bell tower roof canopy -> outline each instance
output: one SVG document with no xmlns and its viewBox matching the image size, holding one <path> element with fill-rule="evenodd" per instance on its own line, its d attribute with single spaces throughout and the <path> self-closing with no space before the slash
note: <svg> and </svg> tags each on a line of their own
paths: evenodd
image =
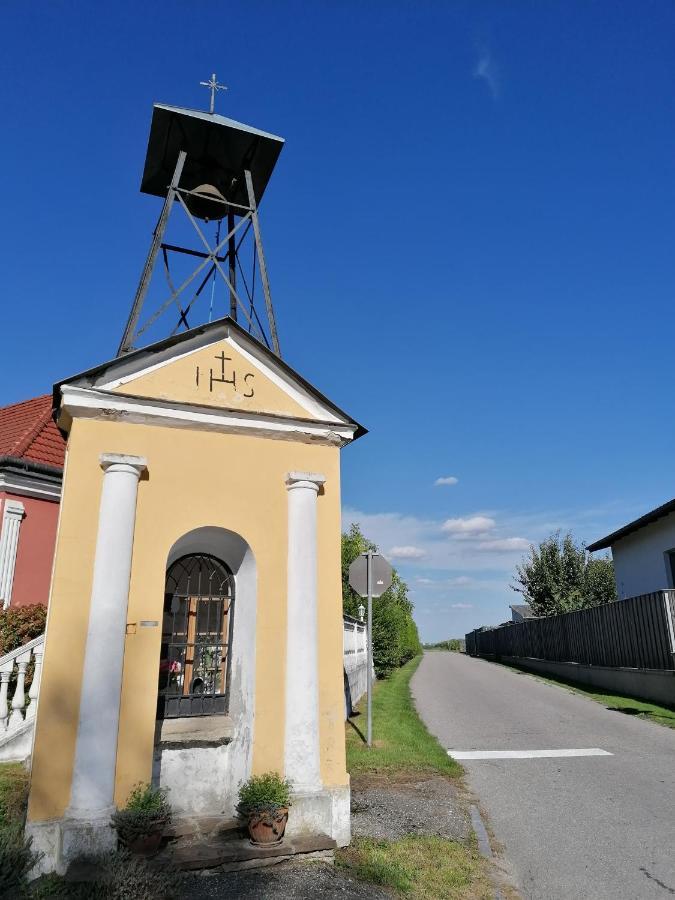
<svg viewBox="0 0 675 900">
<path fill-rule="evenodd" d="M 256 199 L 260 202 L 284 143 L 283 138 L 214 113 L 162 104 L 154 104 L 153 114 L 140 192 L 165 197 L 172 179 L 180 150 L 188 154 L 181 181 L 200 183 L 209 172 L 222 178 L 223 172 L 235 182 L 227 198 L 231 203 L 249 206 L 244 175 L 245 170 L 250 170 Z"/>
</svg>

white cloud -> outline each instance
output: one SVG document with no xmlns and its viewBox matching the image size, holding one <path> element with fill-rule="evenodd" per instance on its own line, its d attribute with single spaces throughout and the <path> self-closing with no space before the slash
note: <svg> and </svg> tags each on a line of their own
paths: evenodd
<svg viewBox="0 0 675 900">
<path fill-rule="evenodd" d="M 458 484 L 458 478 L 451 476 L 443 476 L 437 478 L 434 483 L 435 486 L 452 486 Z"/>
<path fill-rule="evenodd" d="M 368 512 L 347 506 L 343 509 L 342 530 L 348 530 L 351 523 L 359 523 L 363 533 L 381 548 L 411 546 L 424 550 L 427 555 L 421 560 L 402 560 L 399 564 L 403 578 L 415 588 L 415 614 L 424 640 L 436 640 L 463 635 L 470 627 L 501 622 L 510 617 L 508 605 L 518 599 L 511 589 L 514 565 L 530 543 L 536 544 L 555 530 L 572 531 L 577 537 L 588 541 L 610 532 L 623 522 L 636 518 L 642 510 L 642 506 L 613 501 L 604 507 L 504 510 L 496 511 L 486 506 L 477 514 L 495 521 L 495 527 L 486 533 L 444 533 L 441 529 L 443 520 L 394 512 Z M 468 601 L 472 597 L 473 609 L 452 608 L 451 603 Z M 470 583 L 456 582 L 470 577 Z"/>
<path fill-rule="evenodd" d="M 487 516 L 475 515 L 477 516 L 452 518 L 448 519 L 442 524 L 441 529 L 443 532 L 455 535 L 473 535 L 487 532 L 491 530 L 495 527 L 495 520 Z"/>
<path fill-rule="evenodd" d="M 497 100 L 500 94 L 501 84 L 499 67 L 494 60 L 490 50 L 486 47 L 479 48 L 479 57 L 473 71 L 473 76 L 485 82 L 494 100 Z"/>
<path fill-rule="evenodd" d="M 473 579 L 467 576 L 457 576 L 459 577 L 452 578 L 446 583 L 452 587 L 464 587 L 469 585 L 473 583 Z"/>
<path fill-rule="evenodd" d="M 511 552 L 528 550 L 531 544 L 531 542 L 523 538 L 515 537 L 508 538 L 480 541 L 477 545 L 478 549 L 484 551 Z"/>
<path fill-rule="evenodd" d="M 504 596 L 509 597 L 514 565 L 520 553 L 526 552 L 531 542 L 535 544 L 555 530 L 572 530 L 579 538 L 588 540 L 611 531 L 616 524 L 636 517 L 640 510 L 613 502 L 606 508 L 507 511 L 494 512 L 488 507 L 462 518 L 462 522 L 486 518 L 495 525 L 487 531 L 442 531 L 443 520 L 394 512 L 369 512 L 346 506 L 343 510 L 343 530 L 347 531 L 352 523 L 359 523 L 363 533 L 385 551 L 389 548 L 412 547 L 422 550 L 426 555 L 418 559 L 402 559 L 394 564 L 401 567 L 403 578 L 417 587 L 420 598 L 439 596 L 443 590 L 460 600 L 459 590 L 470 591 L 472 597 L 481 597 L 481 610 L 489 597 L 496 604 L 503 604 Z M 453 583 L 457 578 L 472 578 L 471 584 Z M 492 618 L 500 622 L 506 617 L 497 611 Z M 416 575 L 429 581 L 418 581 Z M 486 523 L 477 526 L 485 529 Z"/>
<path fill-rule="evenodd" d="M 393 559 L 412 560 L 422 559 L 427 555 L 425 550 L 411 545 L 404 545 L 392 547 L 387 554 L 389 558 Z"/>
<path fill-rule="evenodd" d="M 465 603 L 453 603 L 455 604 L 451 604 L 451 608 L 456 609 L 471 609 L 473 608 L 473 604 Z"/>
</svg>

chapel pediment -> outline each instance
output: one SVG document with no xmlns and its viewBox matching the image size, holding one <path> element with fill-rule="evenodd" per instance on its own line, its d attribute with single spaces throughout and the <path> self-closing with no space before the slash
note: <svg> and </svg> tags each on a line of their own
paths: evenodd
<svg viewBox="0 0 675 900">
<path fill-rule="evenodd" d="M 329 431 L 334 428 L 346 439 L 345 427 L 350 433 L 348 440 L 364 433 L 364 429 L 305 380 L 271 351 L 229 318 L 224 318 L 125 355 L 58 384 L 55 390 L 70 397 L 66 406 L 81 402 L 92 407 L 89 415 L 95 415 L 94 408 L 103 408 L 107 417 L 125 415 L 128 421 L 136 421 L 155 412 L 167 425 L 171 412 L 177 427 L 188 427 L 190 421 L 217 428 L 220 422 L 226 431 L 234 427 L 232 417 L 250 428 L 259 417 L 269 425 L 275 421 L 295 423 L 293 435 L 302 431 L 303 424 L 321 423 Z"/>
<path fill-rule="evenodd" d="M 263 366 L 248 353 L 243 353 L 231 336 L 180 355 L 158 366 L 152 366 L 129 377 L 120 384 L 110 387 L 116 393 L 159 400 L 298 417 L 311 417 L 311 412 L 291 385 L 278 381 L 268 366 Z"/>
</svg>

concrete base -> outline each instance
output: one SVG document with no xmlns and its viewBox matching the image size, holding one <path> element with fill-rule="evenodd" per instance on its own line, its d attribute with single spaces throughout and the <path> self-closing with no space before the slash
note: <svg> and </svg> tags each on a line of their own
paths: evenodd
<svg viewBox="0 0 675 900">
<path fill-rule="evenodd" d="M 38 861 L 31 871 L 30 877 L 34 879 L 44 874 L 55 873 L 65 875 L 65 867 L 58 867 L 61 855 L 61 820 L 32 823 L 28 822 L 25 828 L 26 837 L 32 838 L 32 849 L 40 855 Z"/>
<path fill-rule="evenodd" d="M 117 845 L 117 836 L 109 822 L 112 809 L 90 819 L 70 818 L 35 823 L 27 822 L 25 835 L 33 838 L 32 848 L 42 854 L 31 874 L 32 879 L 44 874 L 53 873 L 64 875 L 72 861 L 83 856 L 96 856 L 114 850 Z"/>
<path fill-rule="evenodd" d="M 115 848 L 117 844 L 116 834 L 110 825 L 110 812 L 88 820 L 69 818 L 36 823 L 27 823 L 26 834 L 33 838 L 33 848 L 43 855 L 30 875 L 34 878 L 49 873 L 65 874 L 71 862 L 78 857 L 105 853 Z M 350 824 L 350 789 L 348 785 L 311 791 L 299 792 L 293 795 L 286 835 L 291 845 L 296 843 L 306 849 L 283 851 L 287 854 L 308 852 L 305 845 L 317 841 L 317 835 L 332 839 L 338 847 L 348 846 L 351 837 Z M 312 845 L 311 850 L 324 849 L 320 847 Z"/>
<path fill-rule="evenodd" d="M 34 726 L 34 719 L 27 719 L 14 731 L 4 733 L 0 739 L 0 762 L 25 762 L 31 757 Z"/>
<path fill-rule="evenodd" d="M 348 846 L 351 837 L 350 820 L 350 789 L 348 785 L 340 787 L 324 788 L 318 791 L 294 793 L 287 826 L 286 833 L 291 839 L 298 837 L 321 834 L 331 837 L 339 847 Z"/>
<path fill-rule="evenodd" d="M 629 696 L 667 706 L 675 706 L 675 670 L 642 669 L 622 667 L 607 667 L 586 665 L 572 662 L 559 662 L 533 658 L 502 656 L 500 661 L 518 666 L 543 675 L 550 675 L 589 687 L 595 687 L 615 694 Z"/>
</svg>

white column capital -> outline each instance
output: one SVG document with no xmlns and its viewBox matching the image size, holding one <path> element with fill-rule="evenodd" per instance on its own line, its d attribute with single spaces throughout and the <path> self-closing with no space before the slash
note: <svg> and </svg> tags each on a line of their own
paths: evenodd
<svg viewBox="0 0 675 900">
<path fill-rule="evenodd" d="M 106 475 L 110 472 L 123 472 L 129 474 L 135 474 L 138 479 L 147 467 L 147 459 L 144 457 L 126 454 L 109 453 L 105 453 L 100 455 L 100 464 Z"/>
<path fill-rule="evenodd" d="M 25 507 L 21 501 L 10 499 L 6 499 L 4 505 L 4 517 L 9 518 L 22 519 L 25 514 Z"/>
<path fill-rule="evenodd" d="M 326 481 L 325 476 L 319 473 L 301 472 L 289 472 L 286 477 L 286 486 L 289 491 L 297 488 L 313 490 L 318 493 L 321 487 Z"/>
</svg>

